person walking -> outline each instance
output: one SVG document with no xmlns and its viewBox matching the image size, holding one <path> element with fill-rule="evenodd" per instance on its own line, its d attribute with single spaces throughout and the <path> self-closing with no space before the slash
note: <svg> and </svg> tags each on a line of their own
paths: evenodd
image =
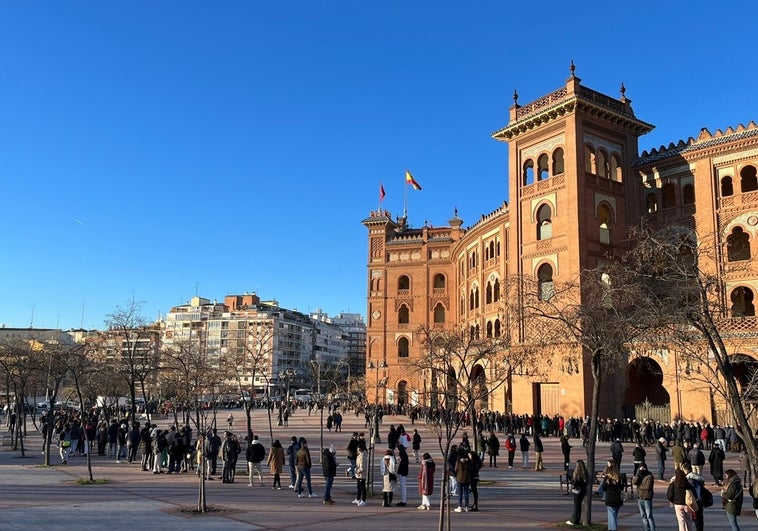
<svg viewBox="0 0 758 531">
<path fill-rule="evenodd" d="M 430 510 L 431 507 L 430 498 L 434 491 L 434 482 L 435 464 L 429 453 L 423 453 L 422 460 L 418 475 L 418 489 L 421 496 L 421 503 L 417 508 L 421 510 Z"/>
<path fill-rule="evenodd" d="M 672 504 L 678 524 L 679 531 L 696 531 L 694 519 L 695 513 L 691 505 L 695 498 L 693 488 L 686 478 L 684 471 L 680 468 L 675 470 L 675 474 L 667 489 L 667 500 Z M 689 506 L 687 492 L 690 492 L 691 500 Z"/>
<path fill-rule="evenodd" d="M 646 462 L 646 452 L 642 445 L 641 441 L 638 441 L 633 451 L 633 463 L 634 467 L 633 472 L 633 476 L 636 476 L 640 465 Z"/>
<path fill-rule="evenodd" d="M 357 484 L 357 493 L 356 498 L 352 503 L 360 507 L 366 506 L 366 498 L 367 492 L 366 485 L 366 481 L 368 470 L 368 464 L 367 453 L 365 444 L 359 443 L 357 447 L 356 461 L 355 476 Z"/>
<path fill-rule="evenodd" d="M 616 438 L 614 442 L 610 446 L 611 455 L 615 465 L 617 471 L 621 472 L 621 463 L 624 451 L 620 438 Z"/>
<path fill-rule="evenodd" d="M 264 446 L 259 440 L 258 435 L 253 435 L 253 439 L 246 449 L 246 458 L 248 466 L 249 478 L 248 486 L 252 487 L 253 485 L 254 476 L 257 474 L 259 478 L 260 484 L 263 487 L 263 480 L 261 463 L 266 456 L 266 452 Z"/>
<path fill-rule="evenodd" d="M 347 445 L 346 450 L 346 456 L 350 465 L 346 469 L 346 476 L 355 479 L 355 471 L 357 454 L 358 438 L 358 432 L 353 432 L 350 440 Z"/>
<path fill-rule="evenodd" d="M 696 474 L 701 475 L 702 467 L 705 463 L 705 458 L 704 454 L 700 448 L 698 443 L 695 443 L 688 453 L 689 462 L 690 462 L 692 471 Z"/>
<path fill-rule="evenodd" d="M 272 445 L 267 460 L 267 464 L 270 468 L 270 471 L 273 476 L 273 482 L 272 489 L 281 490 L 281 474 L 282 474 L 285 461 L 285 456 L 283 446 L 277 438 Z"/>
<path fill-rule="evenodd" d="M 725 473 L 726 479 L 721 493 L 723 506 L 732 531 L 740 531 L 737 519 L 741 512 L 743 501 L 743 487 L 739 476 L 735 470 L 730 468 Z"/>
<path fill-rule="evenodd" d="M 695 525 L 696 531 L 704 531 L 704 508 L 713 504 L 712 494 L 706 488 L 704 484 L 706 480 L 699 474 L 693 472 L 690 464 L 685 463 L 682 467 L 688 481 L 693 488 L 697 505 L 697 509 L 694 513 L 693 518 Z"/>
<path fill-rule="evenodd" d="M 325 489 L 323 499 L 323 505 L 332 505 L 335 503 L 331 496 L 331 492 L 334 480 L 336 476 L 337 472 L 336 450 L 333 444 L 329 448 L 325 448 L 322 453 L 322 468 L 325 481 Z"/>
<path fill-rule="evenodd" d="M 581 517 L 582 505 L 588 489 L 589 475 L 586 467 L 584 461 L 580 459 L 576 461 L 575 467 L 571 475 L 572 488 L 571 491 L 573 495 L 573 508 L 572 517 L 565 522 L 570 526 L 581 525 Z"/>
<path fill-rule="evenodd" d="M 644 531 L 656 531 L 656 526 L 653 515 L 653 502 L 654 478 L 653 474 L 648 471 L 646 464 L 642 461 L 637 468 L 637 472 L 634 476 L 633 483 L 637 488 L 637 500 Z"/>
</svg>

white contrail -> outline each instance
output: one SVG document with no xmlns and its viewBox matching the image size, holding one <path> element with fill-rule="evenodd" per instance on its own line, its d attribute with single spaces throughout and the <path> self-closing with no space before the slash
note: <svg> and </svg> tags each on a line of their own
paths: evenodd
<svg viewBox="0 0 758 531">
<path fill-rule="evenodd" d="M 77 223 L 81 225 L 85 224 L 80 220 L 78 218 L 72 217 L 73 220 Z"/>
</svg>

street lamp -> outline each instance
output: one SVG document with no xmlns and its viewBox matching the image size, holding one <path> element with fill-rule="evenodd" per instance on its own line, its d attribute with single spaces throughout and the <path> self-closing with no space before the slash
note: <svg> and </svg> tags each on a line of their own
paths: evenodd
<svg viewBox="0 0 758 531">
<path fill-rule="evenodd" d="M 317 382 L 317 391 L 318 399 L 321 403 L 320 404 L 320 444 L 321 454 L 323 457 L 323 450 L 324 446 L 323 437 L 323 430 L 324 424 L 323 420 L 324 410 L 324 404 L 321 395 L 321 361 L 320 356 L 316 356 L 311 360 L 311 364 L 313 365 L 316 370 Z M 320 462 L 324 458 L 320 457 Z"/>
<path fill-rule="evenodd" d="M 379 409 L 378 398 L 379 381 L 378 377 L 379 369 L 387 368 L 387 364 L 385 360 L 376 364 L 372 361 L 370 361 L 368 368 L 375 370 L 375 398 L 373 415 L 370 417 L 371 439 L 370 437 L 371 443 L 369 449 L 370 468 L 369 473 L 369 484 L 373 495 L 374 474 L 375 444 L 381 442 L 379 431 L 379 417 L 378 413 Z"/>
</svg>

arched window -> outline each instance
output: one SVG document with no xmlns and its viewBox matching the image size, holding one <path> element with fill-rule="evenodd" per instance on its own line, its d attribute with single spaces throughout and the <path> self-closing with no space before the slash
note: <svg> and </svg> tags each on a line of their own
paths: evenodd
<svg viewBox="0 0 758 531">
<path fill-rule="evenodd" d="M 398 323 L 401 324 L 408 324 L 409 322 L 409 308 L 404 304 L 403 303 L 398 310 Z"/>
<path fill-rule="evenodd" d="M 564 152 L 563 148 L 559 148 L 555 149 L 553 153 L 552 159 L 552 175 L 558 175 L 564 173 Z"/>
<path fill-rule="evenodd" d="M 488 321 L 486 325 L 486 338 L 492 338 L 493 336 L 493 325 L 491 321 Z"/>
<path fill-rule="evenodd" d="M 478 286 L 474 286 L 473 290 L 474 296 L 475 309 L 480 307 L 480 294 Z"/>
<path fill-rule="evenodd" d="M 695 192 L 694 185 L 690 184 L 686 184 L 682 190 L 683 200 L 683 204 L 687 205 L 695 203 Z"/>
<path fill-rule="evenodd" d="M 607 154 L 602 150 L 597 150 L 597 169 L 596 173 L 602 177 L 608 177 Z"/>
<path fill-rule="evenodd" d="M 494 240 L 491 240 L 489 243 L 489 255 L 490 259 L 494 258 L 495 256 L 495 244 Z"/>
<path fill-rule="evenodd" d="M 494 336 L 496 337 L 500 337 L 501 333 L 501 327 L 500 320 L 498 319 L 495 320 L 494 331 Z"/>
<path fill-rule="evenodd" d="M 398 357 L 409 357 L 409 340 L 405 337 L 399 338 L 397 343 L 398 353 Z"/>
<path fill-rule="evenodd" d="M 433 287 L 437 289 L 444 289 L 446 286 L 446 279 L 444 275 L 440 273 L 435 275 L 433 283 Z"/>
<path fill-rule="evenodd" d="M 623 182 L 623 174 L 619 156 L 616 154 L 612 154 L 610 157 L 610 178 L 618 182 Z"/>
<path fill-rule="evenodd" d="M 472 289 L 469 294 L 469 311 L 473 311 L 474 307 L 475 309 L 474 303 L 475 305 L 474 298 L 474 293 L 473 289 Z"/>
<path fill-rule="evenodd" d="M 538 157 L 538 180 L 541 181 L 548 179 L 549 175 L 548 162 L 548 156 L 545 154 L 543 154 Z"/>
<path fill-rule="evenodd" d="M 598 209 L 599 227 L 599 241 L 604 244 L 611 244 L 611 235 L 610 226 L 612 219 L 612 213 L 609 207 L 605 204 L 601 204 Z"/>
<path fill-rule="evenodd" d="M 485 303 L 490 305 L 493 301 L 493 292 L 491 283 L 488 281 L 486 286 L 485 293 Z"/>
<path fill-rule="evenodd" d="M 743 286 L 739 286 L 733 290 L 731 294 L 732 308 L 732 317 L 742 317 L 755 316 L 754 297 L 752 290 Z"/>
<path fill-rule="evenodd" d="M 472 325 L 469 330 L 469 338 L 472 340 L 476 338 L 476 331 L 474 326 Z"/>
<path fill-rule="evenodd" d="M 721 179 L 721 197 L 733 196 L 733 182 L 731 176 L 726 176 Z"/>
<path fill-rule="evenodd" d="M 758 190 L 758 181 L 757 174 L 755 166 L 749 165 L 743 168 L 740 172 L 741 182 L 741 189 L 742 193 L 750 192 Z"/>
<path fill-rule="evenodd" d="M 596 165 L 596 157 L 593 148 L 589 146 L 585 146 L 585 171 L 588 173 L 595 173 Z"/>
<path fill-rule="evenodd" d="M 465 293 L 461 294 L 459 308 L 459 312 L 461 316 L 465 313 L 466 303 Z"/>
<path fill-rule="evenodd" d="M 434 314 L 433 318 L 435 323 L 445 323 L 445 309 L 442 303 L 437 303 L 434 309 Z"/>
<path fill-rule="evenodd" d="M 548 204 L 544 204 L 537 210 L 537 240 L 551 239 L 552 235 L 552 224 L 551 220 L 552 212 L 550 207 Z"/>
<path fill-rule="evenodd" d="M 553 267 L 549 264 L 544 264 L 539 267 L 537 272 L 539 287 L 539 296 L 541 300 L 549 300 L 554 295 L 553 272 Z"/>
<path fill-rule="evenodd" d="M 409 277 L 405 275 L 401 275 L 398 279 L 398 290 L 409 290 L 410 288 L 410 281 Z"/>
<path fill-rule="evenodd" d="M 500 299 L 500 286 L 499 279 L 494 280 L 494 290 L 493 296 L 494 302 L 498 302 Z"/>
<path fill-rule="evenodd" d="M 751 256 L 750 244 L 749 239 L 749 235 L 743 231 L 742 227 L 735 227 L 727 238 L 727 253 L 728 261 L 732 262 L 733 261 L 750 260 Z"/>
<path fill-rule="evenodd" d="M 524 163 L 523 170 L 523 185 L 530 185 L 534 183 L 534 165 L 533 160 L 529 159 Z"/>
<path fill-rule="evenodd" d="M 657 198 L 655 193 L 652 192 L 647 195 L 647 209 L 648 213 L 653 213 L 657 212 Z"/>
<path fill-rule="evenodd" d="M 478 323 L 475 327 L 475 332 L 474 339 L 479 339 L 480 337 L 480 327 Z"/>
<path fill-rule="evenodd" d="M 675 187 L 672 183 L 666 183 L 662 188 L 662 204 L 663 208 L 672 208 L 676 206 Z"/>
</svg>

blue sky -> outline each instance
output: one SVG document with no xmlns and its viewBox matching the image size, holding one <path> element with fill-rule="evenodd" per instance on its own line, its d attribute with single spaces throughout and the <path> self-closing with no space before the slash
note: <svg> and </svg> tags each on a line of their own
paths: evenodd
<svg viewBox="0 0 758 531">
<path fill-rule="evenodd" d="M 130 300 L 144 301 L 143 312 L 150 319 L 197 294 L 212 299 L 251 290 L 288 308 L 365 314 L 367 241 L 362 221 L 377 206 L 380 179 L 387 192 L 383 207 L 397 214 L 402 213 L 404 168 L 409 168 L 424 190 L 407 192 L 410 225 L 444 225 L 456 206 L 467 227 L 507 199 L 507 147 L 489 137 L 506 123 L 515 88 L 523 105 L 564 85 L 572 58 L 584 85 L 616 97 L 622 80 L 638 117 L 657 126 L 639 142 L 643 150 L 712 130 L 757 120 L 755 30 L 758 8 L 752 2 L 707 3 L 695 10 L 690 2 L 606 2 L 513 4 L 505 1 L 458 2 L 332 1 L 223 2 L 4 2 L 0 11 L 0 175 L 3 222 L 0 249 L 0 323 L 13 327 L 101 328 L 106 314 Z"/>
</svg>

